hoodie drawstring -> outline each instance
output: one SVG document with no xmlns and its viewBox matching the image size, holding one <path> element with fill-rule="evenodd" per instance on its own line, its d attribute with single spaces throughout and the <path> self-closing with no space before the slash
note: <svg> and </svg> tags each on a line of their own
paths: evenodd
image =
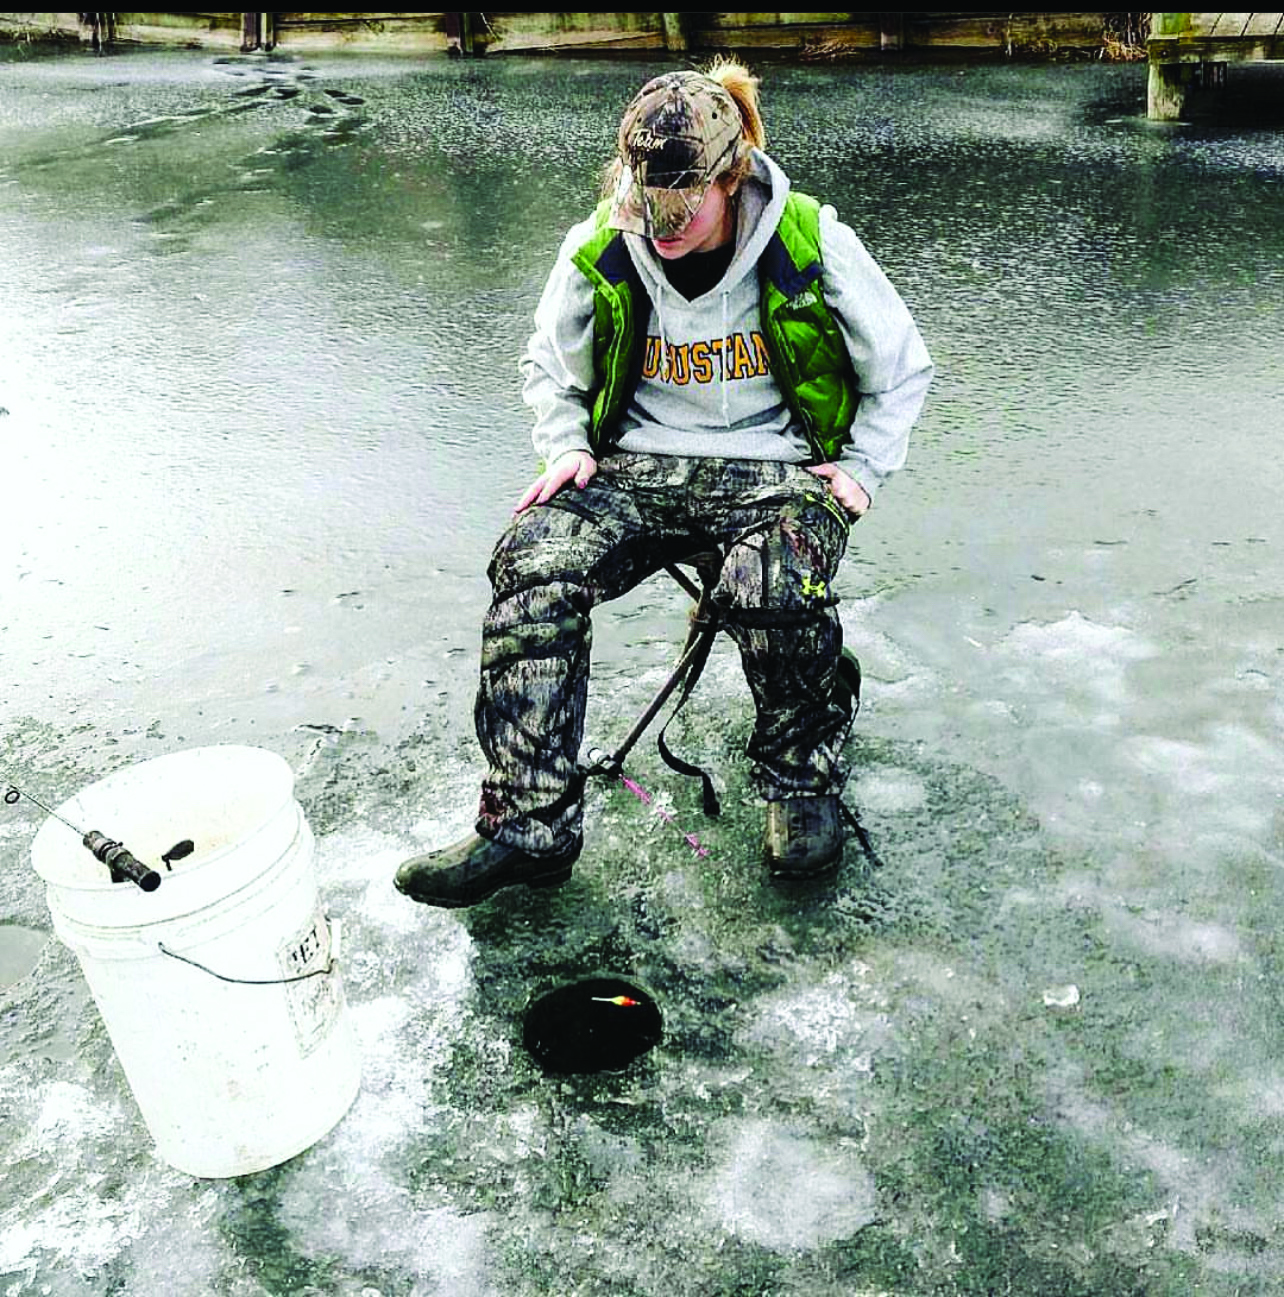
<svg viewBox="0 0 1284 1297">
<path fill-rule="evenodd" d="M 663 283 L 657 280 L 655 296 L 660 348 L 660 375 L 661 381 L 668 381 L 670 373 L 669 352 L 665 331 L 663 303 Z"/>
<path fill-rule="evenodd" d="M 727 373 L 728 369 L 727 349 L 728 319 L 728 291 L 724 288 L 721 297 L 721 336 L 723 340 L 721 371 L 721 404 L 724 429 L 729 426 L 729 399 Z"/>
</svg>

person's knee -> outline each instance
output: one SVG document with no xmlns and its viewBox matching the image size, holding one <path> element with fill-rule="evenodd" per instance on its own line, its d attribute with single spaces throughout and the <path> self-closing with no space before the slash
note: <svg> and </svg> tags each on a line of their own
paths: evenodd
<svg viewBox="0 0 1284 1297">
<path fill-rule="evenodd" d="M 525 511 L 514 518 L 496 543 L 487 572 L 496 601 L 538 586 L 557 583 L 590 589 L 594 582 L 594 574 L 609 557 L 615 544 L 615 532 L 603 521 L 556 502 Z"/>
<path fill-rule="evenodd" d="M 523 512 L 514 517 L 496 542 L 487 571 L 496 598 L 502 598 L 511 592 L 537 584 L 556 575 L 554 559 L 561 549 L 562 517 L 559 511 L 542 508 Z"/>
</svg>

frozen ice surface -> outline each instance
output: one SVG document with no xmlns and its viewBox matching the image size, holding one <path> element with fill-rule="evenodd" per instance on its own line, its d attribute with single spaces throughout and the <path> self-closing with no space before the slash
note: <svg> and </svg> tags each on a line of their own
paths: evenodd
<svg viewBox="0 0 1284 1297">
<path fill-rule="evenodd" d="M 745 1028 L 746 1039 L 776 1051 L 783 1063 L 790 1058 L 809 1069 L 816 1068 L 828 1056 L 844 1068 L 868 1074 L 872 1072 L 871 1051 L 885 1042 L 888 1026 L 886 1016 L 877 1010 L 885 1002 L 872 969 L 858 961 L 851 966 L 827 974 L 819 983 L 800 988 L 791 986 L 774 995 L 762 997 L 752 1021 Z"/>
<path fill-rule="evenodd" d="M 746 1122 L 729 1122 L 711 1132 L 717 1159 L 710 1177 L 709 1202 L 716 1227 L 775 1252 L 812 1249 L 856 1234 L 876 1217 L 877 1195 L 874 1180 L 851 1139 L 826 1139 L 756 1119 Z"/>
<path fill-rule="evenodd" d="M 7 1108 L 33 1111 L 34 1119 L 7 1152 L 8 1183 L 18 1193 L 0 1213 L 0 1273 L 26 1273 L 31 1280 L 40 1272 L 38 1257 L 57 1255 L 68 1274 L 89 1276 L 151 1235 L 155 1220 L 167 1210 L 175 1177 L 152 1164 L 129 1174 L 116 1165 L 116 1150 L 137 1145 L 137 1120 L 126 1104 L 78 1084 L 56 1080 L 32 1088 L 23 1084 L 13 1068 L 0 1069 L 0 1093 Z"/>
<path fill-rule="evenodd" d="M 463 1215 L 448 1208 L 427 1209 L 416 1205 L 404 1193 L 398 1196 L 380 1186 L 363 1186 L 341 1211 L 318 1212 L 318 1197 L 334 1186 L 302 1177 L 283 1194 L 278 1218 L 303 1252 L 317 1258 L 337 1258 L 357 1272 L 389 1268 L 416 1275 L 417 1291 L 473 1297 L 490 1297 L 500 1291 L 490 1282 L 487 1235 L 492 1223 L 483 1212 Z"/>
<path fill-rule="evenodd" d="M 893 770 L 882 770 L 865 774 L 857 773 L 852 782 L 852 794 L 857 804 L 869 812 L 885 815 L 921 809 L 926 799 L 926 790 L 921 780 L 911 773 Z"/>
</svg>

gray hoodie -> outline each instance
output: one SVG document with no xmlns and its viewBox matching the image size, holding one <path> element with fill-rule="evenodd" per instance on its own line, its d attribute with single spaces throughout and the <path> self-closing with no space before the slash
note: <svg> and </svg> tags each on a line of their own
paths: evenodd
<svg viewBox="0 0 1284 1297">
<path fill-rule="evenodd" d="M 754 150 L 752 173 L 741 188 L 735 254 L 719 284 L 690 302 L 668 284 L 660 261 L 645 238 L 630 233 L 622 236 L 651 301 L 643 377 L 622 420 L 618 445 L 621 450 L 687 456 L 804 462 L 809 449 L 770 372 L 761 333 L 756 263 L 779 221 L 791 184 L 782 169 L 765 154 Z M 824 294 L 845 338 L 862 397 L 839 463 L 872 497 L 882 482 L 904 464 L 910 429 L 920 410 L 934 370 L 928 352 L 904 302 L 853 232 L 825 205 L 819 214 Z M 594 232 L 592 217 L 569 231 L 535 314 L 535 331 L 522 358 L 523 398 L 536 414 L 532 436 L 536 451 L 547 464 L 571 450 L 587 451 L 591 397 L 596 385 L 593 369 L 593 297 L 591 284 L 569 259 Z"/>
</svg>

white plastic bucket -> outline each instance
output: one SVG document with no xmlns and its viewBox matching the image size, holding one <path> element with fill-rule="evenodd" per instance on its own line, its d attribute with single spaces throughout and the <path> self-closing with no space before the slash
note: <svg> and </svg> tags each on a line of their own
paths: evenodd
<svg viewBox="0 0 1284 1297">
<path fill-rule="evenodd" d="M 360 1086 L 360 1061 L 338 970 L 337 934 L 318 903 L 312 833 L 293 795 L 293 772 L 278 755 L 255 748 L 228 745 L 188 750 L 131 766 L 83 790 L 57 810 L 84 832 L 100 830 L 161 874 L 161 886 L 149 893 L 130 882 L 116 882 L 69 827 L 50 817 L 32 842 L 32 863 L 45 882 L 54 931 L 76 954 L 160 1157 L 193 1176 L 219 1178 L 249 1174 L 290 1159 L 329 1132 L 349 1108 Z M 195 843 L 193 853 L 167 867 L 161 856 L 185 838 Z"/>
</svg>

